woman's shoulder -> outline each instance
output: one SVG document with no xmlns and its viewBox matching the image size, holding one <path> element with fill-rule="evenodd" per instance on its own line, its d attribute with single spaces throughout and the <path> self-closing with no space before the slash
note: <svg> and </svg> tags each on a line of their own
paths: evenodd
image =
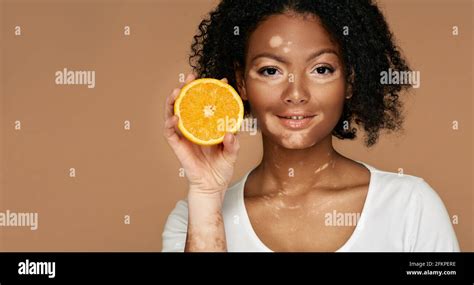
<svg viewBox="0 0 474 285">
<path fill-rule="evenodd" d="M 403 173 L 400 168 L 400 172 L 392 172 L 383 170 L 370 166 L 370 172 L 373 177 L 373 181 L 377 182 L 377 184 L 390 186 L 395 187 L 407 188 L 419 186 L 419 185 L 427 182 L 421 177 L 409 174 Z"/>
<path fill-rule="evenodd" d="M 396 228 L 396 225 L 400 225 L 400 228 L 405 227 L 411 243 L 411 251 L 459 251 L 459 246 L 451 222 L 448 211 L 439 195 L 424 178 L 418 176 L 386 171 L 381 170 L 368 166 L 373 176 L 372 180 L 373 184 L 370 194 L 370 211 L 369 215 L 375 217 L 379 220 L 385 221 L 389 219 L 392 228 Z"/>
<path fill-rule="evenodd" d="M 393 172 L 381 170 L 369 165 L 363 164 L 370 169 L 372 178 L 371 179 L 372 194 L 379 197 L 379 199 L 388 199 L 392 201 L 400 201 L 402 205 L 406 206 L 414 203 L 407 203 L 410 202 L 415 202 L 418 206 L 425 205 L 431 205 L 444 206 L 438 194 L 433 188 L 425 179 L 421 177 L 400 172 Z"/>
</svg>

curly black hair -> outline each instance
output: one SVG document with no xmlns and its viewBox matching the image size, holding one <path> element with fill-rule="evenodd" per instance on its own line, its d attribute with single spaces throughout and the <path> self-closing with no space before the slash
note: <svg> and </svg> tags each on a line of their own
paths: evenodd
<svg viewBox="0 0 474 285">
<path fill-rule="evenodd" d="M 380 73 L 389 69 L 406 72 L 411 71 L 395 43 L 394 38 L 383 15 L 375 3 L 371 0 L 223 0 L 199 25 L 199 30 L 193 40 L 189 62 L 198 77 L 227 78 L 231 86 L 237 87 L 235 72 L 236 66 L 245 67 L 246 48 L 249 37 L 259 24 L 271 15 L 292 12 L 304 15 L 314 15 L 318 17 L 325 28 L 340 47 L 342 54 L 346 79 L 352 91 L 351 99 L 345 101 L 341 118 L 331 133 L 339 139 L 355 139 L 357 130 L 352 123 L 363 127 L 366 134 L 365 143 L 368 148 L 376 144 L 381 129 L 392 131 L 401 130 L 403 119 L 399 94 L 404 89 L 408 89 L 411 85 L 395 84 L 381 84 Z M 248 101 L 244 101 L 246 115 L 250 115 L 250 107 Z"/>
</svg>

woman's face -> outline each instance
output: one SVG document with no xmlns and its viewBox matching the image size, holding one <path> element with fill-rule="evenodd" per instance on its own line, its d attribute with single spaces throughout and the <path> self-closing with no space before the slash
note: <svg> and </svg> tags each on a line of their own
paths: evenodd
<svg viewBox="0 0 474 285">
<path fill-rule="evenodd" d="M 327 137 L 336 125 L 342 113 L 346 86 L 343 66 L 338 46 L 331 39 L 329 34 L 315 17 L 305 17 L 298 15 L 281 14 L 283 15 L 273 15 L 259 25 L 249 38 L 244 79 L 238 72 L 239 90 L 243 99 L 249 100 L 251 106 L 252 114 L 256 117 L 263 135 L 275 143 L 289 149 L 302 149 L 310 147 Z"/>
</svg>

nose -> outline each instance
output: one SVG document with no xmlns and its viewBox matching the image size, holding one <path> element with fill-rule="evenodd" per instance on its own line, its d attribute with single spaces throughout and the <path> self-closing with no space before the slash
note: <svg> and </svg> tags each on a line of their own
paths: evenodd
<svg viewBox="0 0 474 285">
<path fill-rule="evenodd" d="M 282 100 L 287 104 L 291 104 L 295 105 L 304 104 L 308 102 L 310 97 L 310 95 L 307 88 L 303 78 L 294 76 L 292 81 L 290 76 L 288 82 L 287 86 L 288 85 L 286 89 L 282 95 Z"/>
</svg>

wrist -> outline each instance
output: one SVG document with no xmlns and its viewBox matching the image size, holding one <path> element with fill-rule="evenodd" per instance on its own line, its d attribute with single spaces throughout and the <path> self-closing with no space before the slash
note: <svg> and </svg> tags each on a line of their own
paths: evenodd
<svg viewBox="0 0 474 285">
<path fill-rule="evenodd" d="M 217 220 L 222 220 L 223 193 L 217 192 L 212 194 L 208 193 L 196 193 L 190 191 L 188 194 L 188 225 L 190 229 L 203 228 L 207 228 L 211 225 L 215 225 Z"/>
<path fill-rule="evenodd" d="M 207 201 L 210 203 L 220 202 L 221 203 L 223 202 L 224 196 L 227 189 L 227 187 L 211 189 L 207 188 L 197 187 L 191 187 L 189 188 L 188 197 L 188 201 L 190 200 Z"/>
</svg>

